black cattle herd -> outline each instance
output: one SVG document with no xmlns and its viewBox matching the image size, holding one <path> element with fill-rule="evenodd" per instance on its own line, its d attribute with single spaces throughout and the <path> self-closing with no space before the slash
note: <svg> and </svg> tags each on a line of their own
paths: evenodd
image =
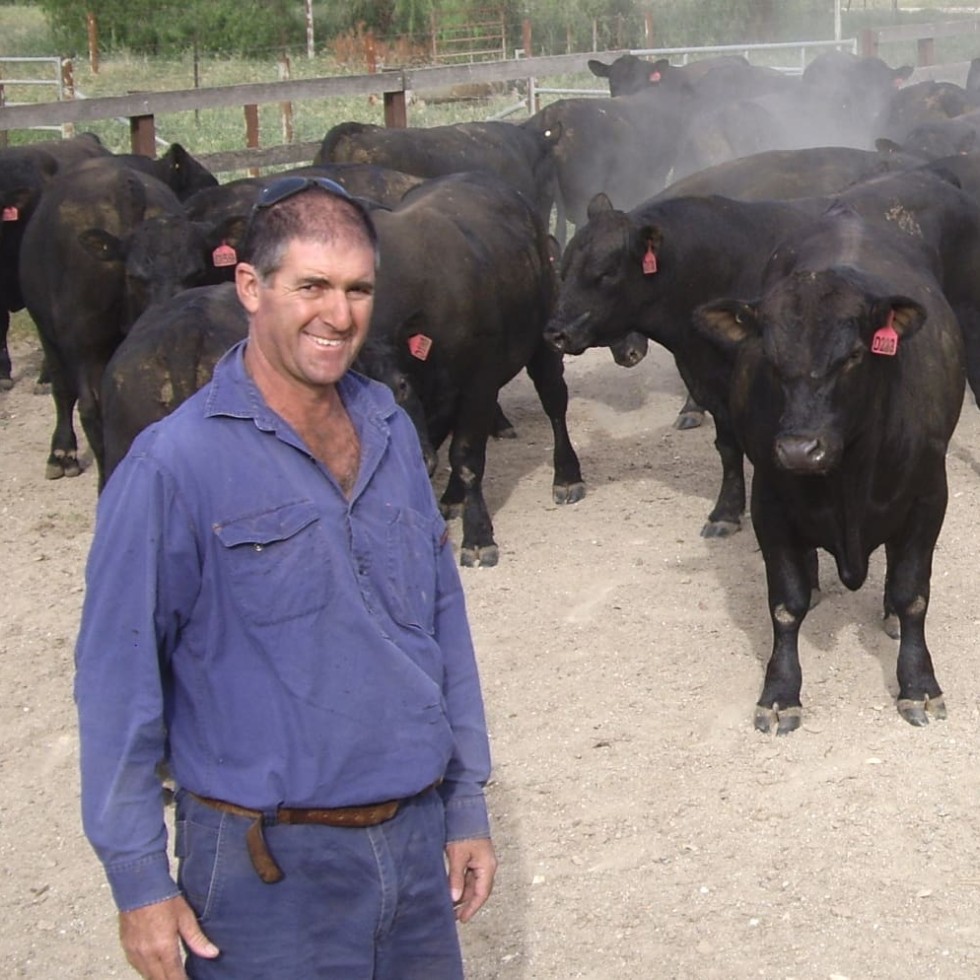
<svg viewBox="0 0 980 980">
<path fill-rule="evenodd" d="M 946 715 L 925 637 L 932 556 L 947 504 L 945 453 L 969 385 L 980 404 L 980 110 L 980 58 L 964 84 L 908 81 L 912 70 L 837 51 L 817 56 L 798 77 L 756 67 L 739 57 L 714 57 L 679 67 L 629 56 L 589 67 L 609 81 L 611 97 L 560 99 L 521 124 L 494 121 L 398 131 L 349 121 L 329 130 L 312 165 L 293 172 L 329 175 L 371 205 L 382 253 L 371 333 L 357 367 L 388 385 L 413 419 L 430 469 L 447 439 L 450 474 L 440 503 L 446 515 L 462 515 L 462 565 L 496 565 L 498 551 L 482 489 L 488 438 L 513 433 L 497 401 L 500 388 L 526 368 L 554 431 L 554 501 L 576 503 L 586 489 L 565 420 L 568 401 L 562 357 L 608 346 L 619 364 L 636 364 L 651 339 L 670 350 L 692 397 L 678 426 L 712 414 L 722 466 L 721 490 L 701 533 L 720 538 L 739 530 L 746 503 L 744 456 L 753 464 L 751 519 L 765 563 L 774 644 L 754 719 L 759 731 L 792 732 L 801 720 L 799 626 L 818 596 L 817 549 L 833 555 L 842 583 L 855 590 L 865 582 L 870 554 L 884 544 L 887 562 L 882 612 L 885 629 L 899 641 L 897 711 L 915 726 Z M 209 379 L 215 360 L 248 329 L 231 280 L 249 210 L 270 176 L 220 183 L 177 144 L 160 160 L 111 154 L 91 135 L 0 150 L 0 389 L 12 386 L 6 339 L 10 312 L 26 307 L 39 330 L 57 418 L 45 475 L 52 478 L 80 473 L 72 416 L 76 405 L 103 486 L 140 429 L 165 416 Z"/>
</svg>

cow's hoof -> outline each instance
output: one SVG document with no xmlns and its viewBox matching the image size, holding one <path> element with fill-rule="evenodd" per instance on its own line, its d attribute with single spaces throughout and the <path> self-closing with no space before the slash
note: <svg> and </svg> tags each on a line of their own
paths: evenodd
<svg viewBox="0 0 980 980">
<path fill-rule="evenodd" d="M 45 478 L 49 480 L 59 479 L 63 477 L 75 477 L 81 474 L 81 467 L 76 457 L 65 455 L 57 455 L 48 459 L 45 472 Z"/>
<path fill-rule="evenodd" d="M 775 735 L 786 735 L 796 730 L 800 727 L 802 719 L 802 710 L 800 706 L 785 708 L 780 708 L 777 703 L 772 709 L 758 704 L 755 709 L 754 722 L 755 729 L 766 734 L 771 733 L 775 725 Z"/>
<path fill-rule="evenodd" d="M 701 427 L 704 421 L 704 412 L 685 411 L 679 413 L 674 422 L 673 427 L 678 430 L 686 430 Z"/>
<path fill-rule="evenodd" d="M 517 429 L 510 425 L 494 430 L 492 434 L 494 438 L 511 440 L 519 438 L 518 437 Z"/>
<path fill-rule="evenodd" d="M 705 524 L 701 531 L 701 536 L 707 538 L 725 538 L 733 535 L 741 530 L 741 526 L 740 522 L 725 521 L 710 521 Z"/>
<path fill-rule="evenodd" d="M 885 633 L 891 638 L 895 640 L 900 640 L 901 633 L 900 622 L 896 613 L 891 613 L 883 617 L 882 623 L 882 627 Z"/>
<path fill-rule="evenodd" d="M 33 393 L 36 395 L 50 395 L 52 390 L 50 382 L 43 382 L 39 381 L 34 384 Z"/>
<path fill-rule="evenodd" d="M 492 567 L 498 565 L 499 551 L 496 545 L 483 546 L 485 547 L 472 548 L 462 547 L 460 553 L 460 564 L 464 567 Z"/>
<path fill-rule="evenodd" d="M 586 488 L 584 482 L 579 482 L 566 485 L 559 485 L 557 484 L 553 486 L 553 499 L 556 504 L 570 504 L 580 502 L 586 495 Z"/>
<path fill-rule="evenodd" d="M 10 391 L 13 387 L 13 382 L 11 378 L 7 377 L 0 377 L 0 391 Z"/>
<path fill-rule="evenodd" d="M 928 725 L 930 713 L 935 720 L 944 720 L 948 717 L 944 699 L 941 694 L 934 698 L 927 698 L 921 701 L 909 699 L 898 699 L 897 708 L 900 715 L 910 724 L 917 727 Z"/>
</svg>

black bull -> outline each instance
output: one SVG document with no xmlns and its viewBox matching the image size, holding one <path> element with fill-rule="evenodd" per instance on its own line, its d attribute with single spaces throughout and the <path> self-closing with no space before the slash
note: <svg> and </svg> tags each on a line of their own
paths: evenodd
<svg viewBox="0 0 980 980">
<path fill-rule="evenodd" d="M 801 671 L 797 637 L 816 587 L 817 547 L 834 556 L 841 581 L 852 591 L 865 583 L 871 553 L 884 544 L 887 561 L 884 601 L 885 629 L 895 636 L 895 619 L 901 627 L 897 666 L 899 714 L 915 726 L 946 713 L 925 637 L 933 550 L 943 522 L 947 500 L 945 451 L 961 410 L 965 385 L 963 340 L 957 321 L 939 286 L 939 259 L 928 246 L 840 210 L 780 247 L 770 261 L 759 301 L 717 300 L 696 312 L 696 328 L 724 349 L 737 351 L 732 387 L 732 420 L 740 442 L 754 466 L 751 502 L 753 524 L 766 566 L 773 645 L 754 720 L 758 730 L 788 733 L 801 725 Z"/>
</svg>

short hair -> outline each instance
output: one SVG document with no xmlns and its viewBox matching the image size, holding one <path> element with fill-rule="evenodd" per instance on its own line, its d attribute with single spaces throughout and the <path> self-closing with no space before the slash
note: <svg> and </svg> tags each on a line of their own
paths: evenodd
<svg viewBox="0 0 980 980">
<path fill-rule="evenodd" d="M 351 196 L 338 184 L 325 178 L 288 176 L 265 186 L 251 212 L 241 246 L 241 259 L 253 265 L 260 279 L 266 280 L 278 270 L 290 242 L 299 239 L 333 243 L 339 240 L 366 244 L 373 250 L 377 267 L 379 254 L 377 233 L 366 205 Z"/>
</svg>

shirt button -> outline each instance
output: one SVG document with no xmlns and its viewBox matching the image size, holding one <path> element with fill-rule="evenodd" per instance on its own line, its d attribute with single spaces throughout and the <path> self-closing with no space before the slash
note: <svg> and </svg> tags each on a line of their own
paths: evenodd
<svg viewBox="0 0 980 980">
<path fill-rule="evenodd" d="M 256 552 L 260 552 L 264 549 L 262 544 L 255 544 L 254 547 L 254 551 Z"/>
</svg>

